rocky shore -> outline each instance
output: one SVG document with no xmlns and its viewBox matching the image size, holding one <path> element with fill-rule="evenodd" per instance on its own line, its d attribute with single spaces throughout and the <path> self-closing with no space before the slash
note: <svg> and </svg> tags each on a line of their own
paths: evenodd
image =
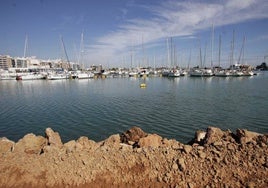
<svg viewBox="0 0 268 188">
<path fill-rule="evenodd" d="M 268 134 L 260 134 L 253 132 L 239 129 L 234 133 L 228 130 L 224 130 L 214 127 L 208 127 L 206 131 L 197 131 L 194 139 L 189 144 L 183 144 L 175 140 L 163 138 L 159 135 L 146 133 L 137 127 L 133 127 L 125 132 L 113 135 L 101 142 L 96 142 L 85 137 L 81 137 L 75 141 L 73 140 L 63 144 L 59 134 L 50 128 L 45 129 L 45 136 L 37 136 L 31 133 L 26 135 L 16 143 L 6 138 L 0 138 L 0 187 L 187 187 L 191 188 L 200 187 L 268 187 Z"/>
</svg>

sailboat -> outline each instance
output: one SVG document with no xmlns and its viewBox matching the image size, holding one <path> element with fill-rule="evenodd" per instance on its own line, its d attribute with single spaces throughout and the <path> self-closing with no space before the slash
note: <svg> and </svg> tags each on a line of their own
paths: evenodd
<svg viewBox="0 0 268 188">
<path fill-rule="evenodd" d="M 70 77 L 69 73 L 68 71 L 64 71 L 62 67 L 62 70 L 54 72 L 49 72 L 46 77 L 46 79 L 50 80 L 54 80 L 69 79 Z M 71 69 L 70 61 L 69 60 L 65 46 L 63 39 L 63 38 L 60 34 L 60 39 L 62 47 L 63 50 L 66 58 L 67 59 L 68 69 Z M 61 61 L 63 61 L 60 63 L 64 63 L 64 62 L 63 58 Z"/>
<path fill-rule="evenodd" d="M 30 80 L 45 79 L 45 74 L 41 74 L 40 72 L 25 72 L 27 73 L 21 74 L 16 75 L 16 80 Z M 29 59 L 30 62 L 32 59 L 33 58 L 26 58 L 26 53 L 28 49 L 28 37 L 26 34 L 25 42 L 24 51 L 24 55 L 23 59 L 26 63 Z M 29 71 L 28 68 L 26 69 Z"/>
<path fill-rule="evenodd" d="M 181 73 L 180 72 L 175 66 L 175 45 L 173 43 L 172 37 L 168 38 L 167 39 L 167 68 L 162 70 L 162 77 L 171 77 L 169 78 L 176 77 L 180 77 Z"/>
<path fill-rule="evenodd" d="M 16 80 L 31 80 L 44 79 L 46 78 L 45 75 L 44 75 L 40 73 L 28 73 L 24 75 L 20 75 L 16 76 Z"/>
<path fill-rule="evenodd" d="M 230 76 L 230 72 L 227 70 L 221 68 L 221 34 L 219 37 L 219 50 L 218 54 L 219 52 L 218 57 L 219 55 L 218 59 L 219 58 L 218 62 L 219 64 L 217 69 L 215 69 L 215 76 L 220 77 L 226 77 Z"/>
<path fill-rule="evenodd" d="M 213 63 L 213 50 L 214 44 L 213 46 L 214 42 L 214 26 L 212 23 L 212 29 L 211 46 L 211 68 L 204 67 L 204 65 L 206 61 L 206 53 L 207 47 L 205 47 L 205 50 L 203 62 L 202 61 L 202 57 L 201 44 L 200 47 L 200 64 L 201 64 L 200 68 L 198 67 L 194 68 L 190 70 L 190 76 L 195 77 L 209 77 L 214 76 L 213 69 L 212 71 Z"/>
<path fill-rule="evenodd" d="M 59 72 L 48 73 L 48 76 L 47 74 L 46 79 L 51 80 L 56 80 L 69 79 L 69 74 L 63 71 Z"/>
<path fill-rule="evenodd" d="M 90 72 L 85 72 L 77 71 L 77 78 L 80 79 L 85 79 L 94 78 L 94 73 Z"/>
<path fill-rule="evenodd" d="M 85 79 L 94 78 L 94 73 L 86 71 L 76 71 L 75 74 L 78 79 Z M 83 42 L 84 44 L 84 35 L 82 31 L 81 35 L 80 46 L 80 51 L 78 60 L 78 64 L 84 65 L 83 64 L 83 59 L 84 47 Z"/>
</svg>

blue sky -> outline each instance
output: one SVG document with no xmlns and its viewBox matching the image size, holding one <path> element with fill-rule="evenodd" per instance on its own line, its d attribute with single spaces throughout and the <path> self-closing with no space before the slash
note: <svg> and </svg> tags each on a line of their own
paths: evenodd
<svg viewBox="0 0 268 188">
<path fill-rule="evenodd" d="M 44 59 L 65 58 L 60 38 L 61 35 L 65 44 L 68 56 L 71 61 L 78 61 L 80 53 L 80 61 L 86 65 L 101 64 L 107 67 L 130 67 L 132 58 L 132 66 L 167 65 L 167 37 L 172 37 L 173 42 L 176 53 L 176 64 L 183 66 L 194 66 L 200 64 L 200 48 L 202 53 L 202 60 L 205 56 L 205 65 L 210 66 L 211 58 L 214 65 L 218 64 L 219 44 L 219 38 L 221 34 L 221 65 L 226 67 L 230 65 L 231 43 L 234 30 L 234 61 L 238 61 L 239 57 L 245 63 L 253 65 L 260 64 L 268 53 L 268 0 L 220 0 L 216 1 L 208 0 L 145 0 L 46 0 L 2 0 L 0 8 L 0 20 L 1 24 L 0 35 L 0 54 L 5 54 L 22 57 L 24 53 L 24 46 L 26 35 L 28 36 L 28 49 L 26 55 Z M 81 35 L 82 31 L 84 36 L 82 53 L 80 47 Z M 214 28 L 214 40 L 212 45 L 212 24 Z M 243 46 L 243 37 L 246 41 Z"/>
</svg>

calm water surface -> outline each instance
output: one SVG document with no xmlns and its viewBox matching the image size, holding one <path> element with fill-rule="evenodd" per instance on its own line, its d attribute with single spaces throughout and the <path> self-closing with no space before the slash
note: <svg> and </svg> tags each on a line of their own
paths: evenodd
<svg viewBox="0 0 268 188">
<path fill-rule="evenodd" d="M 27 133 L 31 132 L 37 135 L 44 135 L 45 128 L 50 127 L 60 134 L 64 142 L 84 136 L 97 141 L 104 139 L 113 134 L 121 133 L 134 126 L 140 126 L 145 132 L 156 133 L 164 137 L 173 138 L 184 143 L 193 138 L 195 131 L 206 128 L 211 125 L 234 131 L 238 128 L 246 129 L 263 133 L 268 133 L 268 85 L 268 73 L 261 73 L 260 75 L 252 77 L 224 78 L 213 77 L 209 78 L 199 78 L 183 77 L 171 79 L 157 77 L 145 79 L 148 88 L 142 89 L 138 86 L 144 80 L 131 78 L 113 78 L 93 80 L 46 80 L 24 81 L 0 81 L 0 137 L 6 137 L 15 141 L 21 138 Z"/>
</svg>

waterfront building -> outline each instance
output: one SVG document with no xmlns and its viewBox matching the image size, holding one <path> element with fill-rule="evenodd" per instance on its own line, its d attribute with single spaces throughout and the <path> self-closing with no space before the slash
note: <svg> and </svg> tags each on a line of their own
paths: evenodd
<svg viewBox="0 0 268 188">
<path fill-rule="evenodd" d="M 14 68 L 27 68 L 27 59 L 23 57 L 16 57 L 15 59 L 14 57 L 15 64 Z"/>
<path fill-rule="evenodd" d="M 7 70 L 12 67 L 13 61 L 12 57 L 11 57 L 8 55 L 0 55 L 0 69 Z"/>
</svg>

